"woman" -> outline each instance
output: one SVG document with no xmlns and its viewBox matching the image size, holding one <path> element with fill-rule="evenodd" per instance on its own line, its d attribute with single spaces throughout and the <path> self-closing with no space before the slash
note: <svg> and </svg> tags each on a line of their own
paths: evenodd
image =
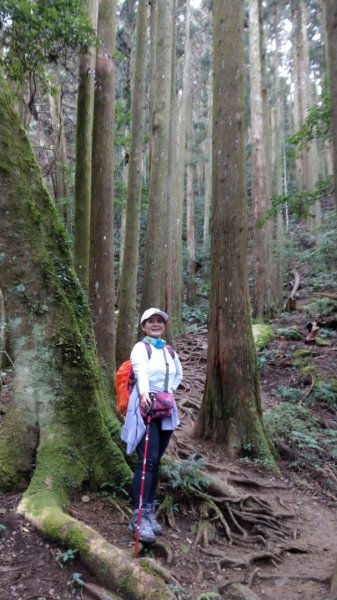
<svg viewBox="0 0 337 600">
<path fill-rule="evenodd" d="M 133 507 L 134 511 L 129 526 L 129 530 L 135 533 L 137 524 L 145 441 L 146 417 L 143 417 L 151 407 L 150 393 L 176 390 L 182 379 L 182 368 L 179 358 L 172 348 L 168 347 L 162 337 L 165 331 L 168 315 L 162 310 L 155 308 L 148 308 L 141 317 L 141 328 L 146 337 L 135 345 L 131 353 L 131 360 L 134 373 L 136 377 L 136 384 L 131 393 L 121 437 L 127 445 L 127 453 L 131 454 L 135 449 L 138 457 L 134 473 L 132 495 Z M 159 468 L 161 458 L 167 447 L 174 429 L 178 426 L 179 420 L 175 401 L 170 417 L 151 419 L 146 466 L 146 472 L 142 504 L 142 511 L 139 534 L 139 540 L 146 542 L 155 542 L 155 536 L 162 533 L 162 529 L 155 517 L 154 510 L 154 500 L 159 478 Z M 165 391 L 165 380 L 168 381 L 168 389 Z"/>
</svg>

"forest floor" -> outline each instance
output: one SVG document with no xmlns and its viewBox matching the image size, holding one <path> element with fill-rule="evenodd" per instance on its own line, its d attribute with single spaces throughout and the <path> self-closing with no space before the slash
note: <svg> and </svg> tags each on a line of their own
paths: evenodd
<svg viewBox="0 0 337 600">
<path fill-rule="evenodd" d="M 253 537 L 238 528 L 231 541 L 221 527 L 208 527 L 206 535 L 197 535 L 198 516 L 191 501 L 175 501 L 174 524 L 165 524 L 165 532 L 154 545 L 141 549 L 141 553 L 159 560 L 172 574 L 171 587 L 176 590 L 178 599 L 204 600 L 222 598 L 246 598 L 252 600 L 331 600 L 337 596 L 330 593 L 329 581 L 337 559 L 337 390 L 333 387 L 336 375 L 337 351 L 336 313 L 323 317 L 316 312 L 305 309 L 303 302 L 294 312 L 283 314 L 271 323 L 276 338 L 259 355 L 262 394 L 265 416 L 279 454 L 279 475 L 254 461 L 227 461 L 221 447 L 193 439 L 190 434 L 201 399 L 206 367 L 207 338 L 205 328 L 196 324 L 194 329 L 177 340 L 176 347 L 182 359 L 185 374 L 184 386 L 178 393 L 182 422 L 171 443 L 171 453 L 189 462 L 191 455 L 206 473 L 232 487 L 238 497 L 252 496 L 271 511 L 282 524 L 274 535 L 264 534 Z M 0 500 L 0 600 L 53 600 L 87 599 L 95 597 L 82 583 L 96 582 L 76 557 L 76 549 L 67 552 L 36 533 L 31 525 L 15 512 L 20 498 L 19 494 L 1 494 Z M 112 494 L 106 489 L 98 493 L 84 492 L 72 501 L 70 512 L 102 533 L 106 539 L 133 555 L 133 540 L 127 528 L 129 503 L 117 490 Z M 230 595 L 230 582 L 239 582 L 245 586 L 238 595 Z M 312 341 L 305 340 L 308 322 L 314 323 Z M 6 378 L 4 374 L 3 403 L 6 398 Z M 162 501 L 170 491 L 162 486 Z M 316 323 L 321 321 L 321 325 L 316 338 Z"/>
</svg>

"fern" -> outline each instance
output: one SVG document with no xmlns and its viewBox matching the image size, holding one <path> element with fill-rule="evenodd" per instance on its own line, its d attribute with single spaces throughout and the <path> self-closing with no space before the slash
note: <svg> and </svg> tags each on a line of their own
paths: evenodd
<svg viewBox="0 0 337 600">
<path fill-rule="evenodd" d="M 303 336 L 301 332 L 295 327 L 291 327 L 287 328 L 279 328 L 275 330 L 275 333 L 277 337 L 282 337 L 286 339 L 293 340 L 302 340 Z"/>
<path fill-rule="evenodd" d="M 297 403 L 300 401 L 302 393 L 303 393 L 300 389 L 296 388 L 292 388 L 287 386 L 279 386 L 276 390 L 277 395 L 281 397 L 283 401 L 286 401 L 290 403 Z"/>
<path fill-rule="evenodd" d="M 334 406 L 337 405 L 337 389 L 334 389 L 332 385 L 328 383 L 322 382 L 317 382 L 319 383 L 315 386 L 311 395 L 312 399 L 317 402 L 323 402 L 330 406 Z"/>
<path fill-rule="evenodd" d="M 203 459 L 193 456 L 186 460 L 174 461 L 168 458 L 163 461 L 161 469 L 164 478 L 172 489 L 179 489 L 183 490 L 189 487 L 194 487 L 200 489 L 204 489 L 208 487 L 208 480 L 202 472 L 205 463 Z"/>
</svg>

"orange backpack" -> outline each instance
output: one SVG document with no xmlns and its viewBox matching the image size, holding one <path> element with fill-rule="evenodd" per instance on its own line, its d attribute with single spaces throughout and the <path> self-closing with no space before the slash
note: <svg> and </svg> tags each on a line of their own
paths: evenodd
<svg viewBox="0 0 337 600">
<path fill-rule="evenodd" d="M 115 378 L 116 398 L 116 408 L 118 413 L 125 416 L 127 410 L 130 394 L 136 382 L 136 380 L 131 361 L 129 358 L 128 360 L 124 361 L 117 371 Z M 149 360 L 151 356 L 152 350 L 151 344 L 147 340 L 142 340 L 145 345 Z M 174 357 L 174 349 L 170 346 L 166 345 L 167 348 L 173 359 Z"/>
</svg>

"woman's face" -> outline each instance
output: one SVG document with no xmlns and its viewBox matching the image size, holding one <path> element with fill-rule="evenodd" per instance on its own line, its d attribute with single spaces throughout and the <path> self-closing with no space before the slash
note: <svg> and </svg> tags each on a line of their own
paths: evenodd
<svg viewBox="0 0 337 600">
<path fill-rule="evenodd" d="M 153 315 L 147 319 L 142 325 L 142 330 L 145 334 L 147 336 L 155 338 L 161 338 L 165 330 L 165 323 L 163 319 L 160 315 Z"/>
</svg>

